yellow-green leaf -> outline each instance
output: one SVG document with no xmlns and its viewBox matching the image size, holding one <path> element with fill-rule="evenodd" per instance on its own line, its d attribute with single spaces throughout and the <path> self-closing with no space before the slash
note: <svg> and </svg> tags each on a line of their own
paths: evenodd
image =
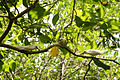
<svg viewBox="0 0 120 80">
<path fill-rule="evenodd" d="M 55 46 L 53 47 L 52 48 L 50 52 L 50 56 L 56 57 L 59 53 L 59 48 Z"/>
</svg>

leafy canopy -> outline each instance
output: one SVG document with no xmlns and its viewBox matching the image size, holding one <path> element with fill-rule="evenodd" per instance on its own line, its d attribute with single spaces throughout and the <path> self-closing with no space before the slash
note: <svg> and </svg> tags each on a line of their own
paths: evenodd
<svg viewBox="0 0 120 80">
<path fill-rule="evenodd" d="M 5 80 L 11 79 L 16 80 L 22 79 L 23 80 L 29 79 L 35 80 L 39 79 L 46 80 L 52 80 L 56 79 L 65 80 L 92 80 L 105 79 L 116 80 L 120 79 L 120 56 L 119 52 L 120 44 L 120 18 L 119 13 L 120 5 L 120 1 L 118 0 L 60 0 L 0 0 L 0 58 L 0 79 Z M 90 49 L 99 50 L 105 50 L 109 51 L 105 54 L 96 56 L 92 56 L 85 54 L 81 54 L 85 51 Z M 38 46 L 32 50 L 20 50 L 20 46 L 34 45 Z M 57 44 L 62 37 L 67 41 L 67 45 L 63 45 Z"/>
</svg>

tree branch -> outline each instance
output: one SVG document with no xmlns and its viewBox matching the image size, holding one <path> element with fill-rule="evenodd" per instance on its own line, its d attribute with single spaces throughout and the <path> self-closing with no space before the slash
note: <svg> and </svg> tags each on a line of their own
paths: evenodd
<svg viewBox="0 0 120 80">
<path fill-rule="evenodd" d="M 3 34 L 0 38 L 0 44 L 9 32 L 12 26 L 13 22 L 12 18 L 9 22 L 9 24 L 7 28 Z"/>
<path fill-rule="evenodd" d="M 92 58 L 88 64 L 88 68 L 84 76 L 83 80 L 85 80 L 85 78 L 87 74 L 90 69 L 90 63 L 91 63 L 93 59 Z"/>
<path fill-rule="evenodd" d="M 50 11 L 55 5 L 59 0 L 58 0 L 55 2 L 54 3 L 50 8 L 48 11 Z"/>
<path fill-rule="evenodd" d="M 11 0 L 9 0 L 11 4 L 15 7 L 15 11 L 16 9 L 19 15 L 19 11 L 16 6 L 16 4 L 15 6 Z"/>
<path fill-rule="evenodd" d="M 75 10 L 75 6 L 76 0 L 74 0 L 73 9 L 72 13 L 71 22 L 64 28 L 66 29 L 72 24 L 73 20 L 74 12 Z"/>
<path fill-rule="evenodd" d="M 4 0 L 5 6 L 9 16 L 8 16 L 10 20 L 9 24 L 6 30 L 0 38 L 0 44 L 9 32 L 11 29 L 12 25 L 14 21 L 15 20 L 23 15 L 28 12 L 33 8 L 34 8 L 36 4 L 39 0 L 36 0 L 34 4 L 19 14 L 15 17 L 14 16 L 11 20 L 10 13 L 10 11 L 8 5 L 7 7 L 7 3 L 6 0 Z"/>
<path fill-rule="evenodd" d="M 8 18 L 11 19 L 10 12 L 10 10 L 7 4 L 7 1 L 5 0 L 3 0 L 4 4 L 5 7 L 8 13 Z"/>
<path fill-rule="evenodd" d="M 20 17 L 31 10 L 31 9 L 35 7 L 35 6 L 39 0 L 36 0 L 33 5 L 29 7 L 25 10 L 19 14 L 15 17 L 13 18 L 14 20 Z"/>
<path fill-rule="evenodd" d="M 14 46 L 13 46 L 6 44 L 1 43 L 0 46 L 1 47 L 3 47 L 11 49 L 18 51 L 22 53 L 29 54 L 36 54 L 44 52 L 46 52 L 51 48 L 55 46 L 58 46 L 65 49 L 69 52 L 75 56 L 85 58 L 93 58 L 102 60 L 111 61 L 119 65 L 120 65 L 120 63 L 119 63 L 116 61 L 111 59 L 99 58 L 91 56 L 88 56 L 78 55 L 71 51 L 68 47 L 60 45 L 61 44 L 57 44 L 51 45 L 45 49 L 36 51 L 32 51 L 22 50 L 19 49 Z"/>
</svg>

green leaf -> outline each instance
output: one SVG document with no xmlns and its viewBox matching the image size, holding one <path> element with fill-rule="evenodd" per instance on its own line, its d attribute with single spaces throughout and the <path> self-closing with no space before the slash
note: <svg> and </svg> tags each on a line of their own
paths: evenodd
<svg viewBox="0 0 120 80">
<path fill-rule="evenodd" d="M 29 28 L 41 28 L 41 25 L 37 23 L 35 23 L 31 25 L 30 24 Z"/>
<path fill-rule="evenodd" d="M 79 27 L 81 27 L 83 23 L 82 19 L 81 19 L 77 16 L 75 16 L 76 25 Z"/>
<path fill-rule="evenodd" d="M 110 66 L 107 65 L 100 61 L 99 59 L 93 58 L 94 63 L 99 67 L 101 67 L 105 70 L 110 70 Z"/>
<path fill-rule="evenodd" d="M 82 30 L 87 31 L 88 29 L 92 30 L 92 28 L 97 24 L 95 22 L 91 22 L 85 21 L 87 22 L 82 22 L 84 23 L 83 28 Z"/>
<path fill-rule="evenodd" d="M 100 11 L 100 18 L 103 18 L 104 14 L 104 10 L 102 5 L 101 4 Z"/>
<path fill-rule="evenodd" d="M 4 63 L 4 62 L 0 60 L 0 70 L 2 70 L 2 66 Z"/>
<path fill-rule="evenodd" d="M 24 36 L 23 34 L 22 34 L 18 36 L 18 38 L 23 44 Z"/>
<path fill-rule="evenodd" d="M 100 28 L 106 30 L 107 30 L 108 27 L 106 23 L 102 23 L 104 24 L 100 25 Z"/>
<path fill-rule="evenodd" d="M 103 43 L 103 47 L 107 46 L 106 45 L 105 42 L 105 38 L 103 38 L 102 43 Z"/>
<path fill-rule="evenodd" d="M 77 57 L 78 60 L 82 62 L 84 59 L 85 58 L 79 57 Z"/>
<path fill-rule="evenodd" d="M 46 11 L 45 14 L 46 17 L 48 15 L 52 13 L 50 11 Z"/>
<path fill-rule="evenodd" d="M 2 28 L 2 24 L 0 20 L 0 28 Z"/>
<path fill-rule="evenodd" d="M 57 31 L 53 31 L 53 36 L 56 36 L 57 35 Z"/>
<path fill-rule="evenodd" d="M 9 72 L 12 73 L 12 70 L 9 66 Z"/>
<path fill-rule="evenodd" d="M 108 23 L 110 32 L 117 32 L 115 33 L 120 32 L 120 21 L 118 20 L 112 19 L 107 22 Z"/>
<path fill-rule="evenodd" d="M 32 22 L 32 19 L 30 13 L 28 11 L 28 20 L 29 18 Z"/>
<path fill-rule="evenodd" d="M 24 43 L 26 45 L 30 45 L 30 43 L 26 37 Z"/>
<path fill-rule="evenodd" d="M 66 49 L 62 48 L 59 49 L 64 53 L 62 54 L 66 55 L 68 51 Z"/>
<path fill-rule="evenodd" d="M 100 0 L 94 0 L 92 1 L 98 2 Z"/>
<path fill-rule="evenodd" d="M 12 60 L 9 65 L 10 66 L 10 70 L 12 71 L 9 72 L 13 71 L 14 72 L 16 68 L 16 62 L 13 60 Z"/>
<path fill-rule="evenodd" d="M 97 45 L 97 48 L 100 46 L 101 42 L 100 41 Z"/>
<path fill-rule="evenodd" d="M 0 55 L 0 59 L 4 58 L 3 57 L 1 53 Z"/>
<path fill-rule="evenodd" d="M 44 43 L 50 43 L 51 42 L 51 38 L 48 36 L 41 33 L 39 33 L 39 40 Z"/>
<path fill-rule="evenodd" d="M 26 7 L 28 7 L 27 2 L 27 0 L 23 0 L 23 5 Z"/>
<path fill-rule="evenodd" d="M 54 26 L 55 26 L 55 25 L 59 19 L 59 13 L 58 13 L 53 17 L 52 22 Z"/>
<path fill-rule="evenodd" d="M 116 0 L 114 1 L 120 2 L 120 0 Z"/>
<path fill-rule="evenodd" d="M 116 40 L 114 36 L 109 32 L 106 30 L 104 31 L 105 35 L 109 38 L 111 38 L 115 41 Z"/>
<path fill-rule="evenodd" d="M 45 12 L 45 9 L 38 4 L 37 4 L 35 8 L 34 8 L 30 11 L 29 12 L 29 16 L 31 16 L 31 19 L 37 19 L 37 20 L 43 17 Z"/>
</svg>

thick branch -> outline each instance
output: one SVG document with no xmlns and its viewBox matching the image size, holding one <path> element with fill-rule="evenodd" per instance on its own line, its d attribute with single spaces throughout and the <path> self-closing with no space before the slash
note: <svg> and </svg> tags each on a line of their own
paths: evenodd
<svg viewBox="0 0 120 80">
<path fill-rule="evenodd" d="M 1 47 L 3 47 L 11 49 L 18 51 L 22 53 L 27 53 L 29 51 L 21 50 L 19 49 L 14 46 L 13 46 L 6 44 L 1 43 L 0 46 Z"/>
<path fill-rule="evenodd" d="M 11 18 L 10 14 L 10 10 L 7 4 L 7 1 L 6 0 L 2 0 L 4 1 L 4 5 L 8 13 L 8 18 L 10 19 Z"/>
<path fill-rule="evenodd" d="M 0 44 L 9 32 L 12 26 L 13 22 L 13 20 L 10 20 L 9 24 L 6 30 L 0 38 Z"/>
</svg>

